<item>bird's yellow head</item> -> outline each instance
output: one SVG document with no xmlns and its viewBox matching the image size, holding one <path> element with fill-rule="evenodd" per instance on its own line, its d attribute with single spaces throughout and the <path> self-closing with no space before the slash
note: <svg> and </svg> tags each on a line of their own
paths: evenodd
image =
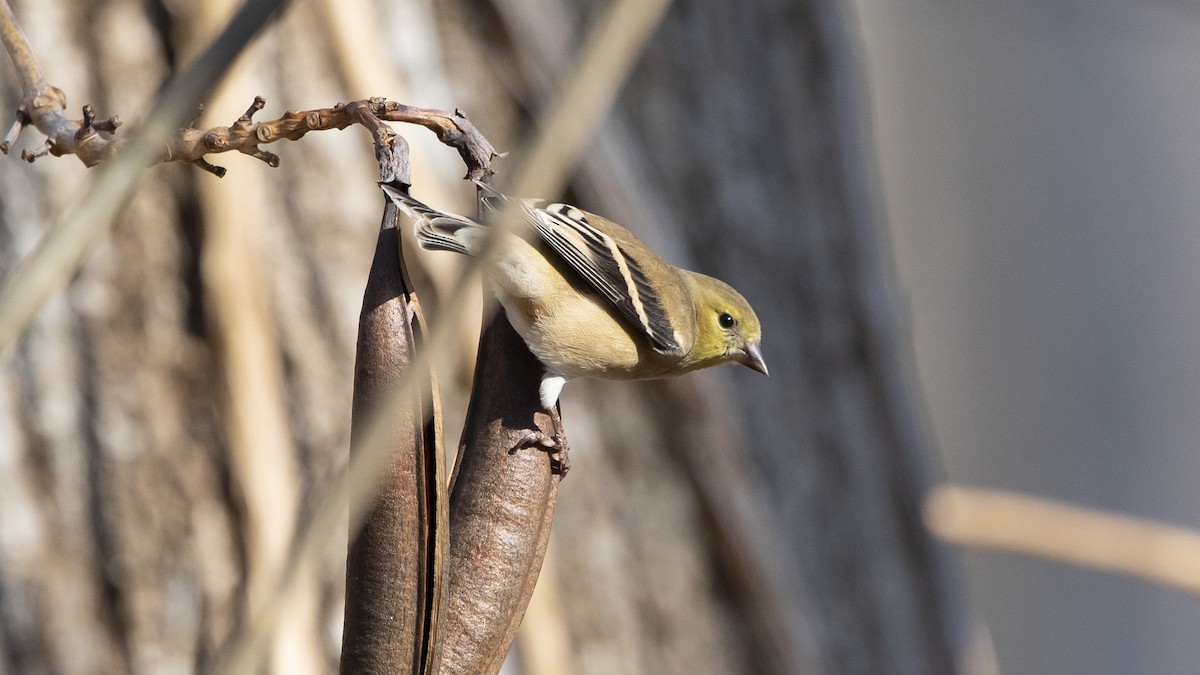
<svg viewBox="0 0 1200 675">
<path fill-rule="evenodd" d="M 693 272 L 683 271 L 685 280 L 690 287 L 697 315 L 697 331 L 695 343 L 681 364 L 687 371 L 732 362 L 741 364 L 766 375 L 768 370 L 761 353 L 761 324 L 748 302 L 733 288 L 720 280 Z"/>
</svg>

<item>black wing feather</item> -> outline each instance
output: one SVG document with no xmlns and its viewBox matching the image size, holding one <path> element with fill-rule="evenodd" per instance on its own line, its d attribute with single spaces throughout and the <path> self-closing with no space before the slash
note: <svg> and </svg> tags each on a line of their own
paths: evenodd
<svg viewBox="0 0 1200 675">
<path fill-rule="evenodd" d="M 618 310 L 621 315 L 644 333 L 656 351 L 671 354 L 678 354 L 682 349 L 667 311 L 640 265 L 607 235 L 592 227 L 581 212 L 575 215 L 560 210 L 534 209 L 538 216 L 535 228 L 548 245 Z M 564 230 L 580 236 L 575 240 L 565 235 Z M 587 249 L 583 251 L 577 241 Z"/>
<path fill-rule="evenodd" d="M 490 209 L 499 210 L 506 204 L 512 204 L 526 223 L 534 229 L 545 243 L 618 311 L 620 315 L 646 335 L 654 349 L 660 353 L 678 355 L 683 349 L 665 306 L 640 265 L 608 235 L 592 226 L 582 212 L 568 205 L 554 203 L 543 209 L 507 197 L 490 186 L 477 182 L 485 193 L 485 203 Z"/>
</svg>

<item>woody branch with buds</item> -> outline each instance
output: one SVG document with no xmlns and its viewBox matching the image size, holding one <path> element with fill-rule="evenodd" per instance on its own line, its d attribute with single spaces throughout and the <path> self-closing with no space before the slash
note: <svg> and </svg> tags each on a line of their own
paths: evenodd
<svg viewBox="0 0 1200 675">
<path fill-rule="evenodd" d="M 158 160 L 192 163 L 220 177 L 227 171 L 206 161 L 208 155 L 236 151 L 256 158 L 276 168 L 280 157 L 259 147 L 280 140 L 298 140 L 310 131 L 341 130 L 362 120 L 355 110 L 365 108 L 378 120 L 418 124 L 434 132 L 441 141 L 458 149 L 468 167 L 468 178 L 482 178 L 487 161 L 498 154 L 464 114 L 456 110 L 452 113 L 406 105 L 381 98 L 376 98 L 307 111 L 287 111 L 277 119 L 259 122 L 252 117 L 265 107 L 265 99 L 257 97 L 245 113 L 230 125 L 203 129 L 193 128 L 199 113 L 169 141 Z M 31 162 L 41 157 L 73 155 L 90 168 L 117 156 L 126 140 L 112 135 L 122 123 L 118 115 L 98 121 L 92 105 L 83 105 L 81 119 L 73 119 L 67 114 L 67 94 L 48 82 L 7 1 L 0 3 L 0 38 L 15 67 L 22 86 L 22 97 L 17 107 L 15 121 L 0 143 L 0 152 L 8 153 L 25 127 L 33 126 L 47 137 L 40 149 L 22 151 L 21 158 Z"/>
</svg>

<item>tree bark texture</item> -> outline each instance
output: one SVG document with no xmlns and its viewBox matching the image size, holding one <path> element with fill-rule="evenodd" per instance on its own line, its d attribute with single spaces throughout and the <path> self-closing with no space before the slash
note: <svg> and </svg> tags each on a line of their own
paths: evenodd
<svg viewBox="0 0 1200 675">
<path fill-rule="evenodd" d="M 963 617 L 943 555 L 922 530 L 916 507 L 927 480 L 926 456 L 902 373 L 907 346 L 888 296 L 890 270 L 881 244 L 850 27 L 836 3 L 697 0 L 674 5 L 602 135 L 591 145 L 567 198 L 616 218 L 676 263 L 724 278 L 759 309 L 771 378 L 727 368 L 656 383 L 568 383 L 562 399 L 573 469 L 560 488 L 552 537 L 559 619 L 570 647 L 558 673 L 953 673 Z M 202 186 L 218 178 L 185 165 L 153 168 L 110 237 L 67 290 L 52 300 L 0 371 L 0 673 L 191 672 L 204 667 L 243 620 L 248 594 L 247 485 L 231 476 L 222 339 L 207 298 L 203 256 L 215 213 L 255 235 L 274 333 L 296 487 L 286 522 L 304 523 L 315 498 L 345 460 L 349 439 L 356 320 L 377 231 L 379 199 L 370 139 L 351 128 L 276 145 L 278 170 L 239 156 L 226 161 L 234 197 Z M 332 20 L 323 3 L 297 3 L 251 50 L 227 90 L 238 103 L 205 114 L 226 125 L 258 94 L 266 97 L 265 117 L 373 95 L 468 113 L 489 139 L 519 162 L 521 144 L 573 62 L 577 36 L 603 5 L 549 0 L 437 3 L 409 0 L 396 3 L 341 2 Z M 191 49 L 196 9 L 168 2 L 56 0 L 13 4 L 48 76 L 76 107 L 90 101 L 99 115 L 135 119 L 159 82 Z M 0 273 L 12 269 L 88 178 L 75 161 L 45 158 L 31 165 L 0 156 Z M 471 203 L 458 157 L 416 129 L 403 132 L 413 145 L 414 193 L 435 206 L 467 213 Z M 345 540 L 331 543 L 303 636 L 324 659 L 312 672 L 334 671 L 340 650 Z M 455 256 L 419 254 L 412 275 L 435 324 Z M 462 335 L 462 366 L 441 374 L 450 434 L 462 418 L 478 339 Z M 544 452 L 530 449 L 462 461 L 457 480 L 503 477 L 506 462 L 547 462 Z M 375 60 L 355 61 L 336 31 L 341 20 L 358 26 L 353 46 L 380 45 Z M 0 74 L 0 116 L 20 97 L 7 64 Z M 543 500 L 559 487 L 547 471 L 545 484 L 507 486 Z M 465 531 L 451 546 L 486 546 L 487 537 Z M 460 523 L 486 504 L 452 504 Z M 481 342 L 488 341 L 513 338 L 494 325 Z M 539 637 L 517 638 L 522 653 Z M 449 639 L 470 643 L 465 627 Z"/>
</svg>

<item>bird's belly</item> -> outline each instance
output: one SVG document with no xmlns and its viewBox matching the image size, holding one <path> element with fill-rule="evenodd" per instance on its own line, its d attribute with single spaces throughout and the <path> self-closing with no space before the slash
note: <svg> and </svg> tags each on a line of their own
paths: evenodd
<svg viewBox="0 0 1200 675">
<path fill-rule="evenodd" d="M 552 372 L 567 378 L 590 377 L 625 379 L 638 377 L 636 371 L 639 364 L 639 347 L 624 325 L 597 302 L 576 300 L 568 306 L 555 305 L 542 299 L 518 298 L 497 294 L 510 322 L 537 358 Z"/>
<path fill-rule="evenodd" d="M 567 378 L 592 377 L 611 379 L 637 379 L 661 375 L 668 366 L 665 358 L 653 351 L 646 339 L 635 333 L 616 315 L 608 303 L 578 281 L 574 284 L 550 265 L 540 253 L 522 241 L 508 242 L 509 247 L 498 266 L 490 271 L 492 289 L 504 308 L 509 321 L 537 358 L 553 373 Z"/>
</svg>

